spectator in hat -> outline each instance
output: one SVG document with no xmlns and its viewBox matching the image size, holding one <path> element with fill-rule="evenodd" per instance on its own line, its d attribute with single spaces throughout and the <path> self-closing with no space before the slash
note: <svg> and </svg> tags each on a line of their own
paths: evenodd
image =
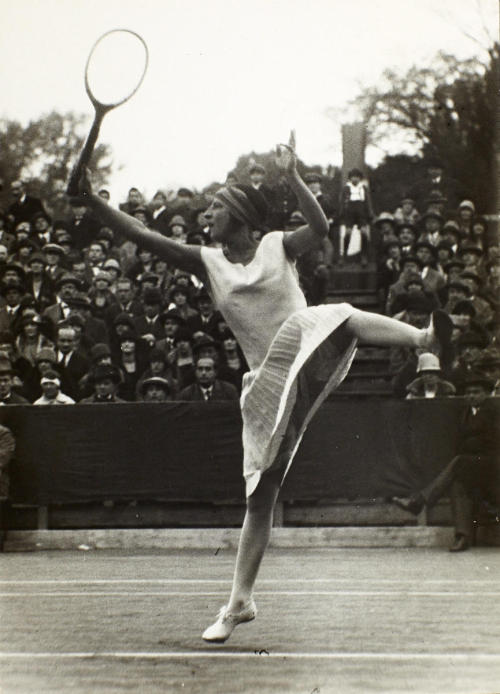
<svg viewBox="0 0 500 694">
<path fill-rule="evenodd" d="M 102 271 L 102 267 L 106 259 L 106 255 L 105 244 L 100 240 L 95 239 L 85 250 L 84 248 L 84 254 L 86 262 L 94 278 L 96 274 Z"/>
<path fill-rule="evenodd" d="M 127 214 L 131 215 L 136 208 L 144 205 L 144 199 L 138 188 L 134 187 L 131 187 L 128 192 L 127 199 L 124 203 L 119 203 L 119 209 Z"/>
<path fill-rule="evenodd" d="M 34 401 L 33 405 L 62 405 L 75 404 L 75 400 L 61 392 L 61 382 L 59 374 L 53 370 L 47 370 L 42 376 L 40 380 L 40 385 L 43 395 Z"/>
<path fill-rule="evenodd" d="M 496 396 L 500 395 L 500 353 L 496 350 L 484 350 L 476 363 L 476 373 L 480 374 L 493 383 L 492 395 Z"/>
<path fill-rule="evenodd" d="M 383 210 L 373 222 L 374 238 L 374 245 L 376 254 L 378 257 L 380 249 L 386 241 L 392 239 L 396 234 L 397 224 L 393 215 L 389 212 Z"/>
<path fill-rule="evenodd" d="M 98 366 L 112 364 L 112 357 L 111 350 L 108 344 L 104 343 L 96 343 L 89 349 L 89 356 L 91 364 L 89 371 L 81 378 L 78 385 L 81 398 L 91 396 L 93 392 L 93 385 L 91 379 L 92 371 Z"/>
<path fill-rule="evenodd" d="M 109 257 L 103 264 L 103 270 L 107 273 L 110 278 L 110 291 L 114 294 L 116 294 L 116 286 L 118 279 L 122 276 L 122 271 L 120 261 L 113 257 Z"/>
<path fill-rule="evenodd" d="M 224 374 L 228 382 L 232 383 L 241 394 L 243 376 L 249 369 L 248 365 L 234 335 L 228 327 L 221 333 L 221 341 L 222 347 L 220 359 L 221 359 L 221 364 L 224 369 Z"/>
<path fill-rule="evenodd" d="M 387 294 L 386 309 L 387 315 L 394 315 L 394 304 L 398 296 L 406 292 L 406 283 L 411 276 L 420 275 L 423 265 L 420 259 L 416 256 L 406 256 L 401 258 L 400 264 L 401 268 L 401 273 L 398 279 L 390 286 Z"/>
<path fill-rule="evenodd" d="M 457 222 L 453 220 L 447 220 L 444 224 L 441 233 L 443 240 L 448 242 L 451 246 L 453 254 L 456 255 L 458 252 L 460 244 L 463 238 L 463 234 Z"/>
<path fill-rule="evenodd" d="M 335 214 L 335 207 L 333 202 L 330 197 L 323 192 L 322 188 L 323 178 L 321 174 L 314 172 L 305 173 L 304 179 L 307 186 L 312 193 L 323 210 L 331 227 Z"/>
<path fill-rule="evenodd" d="M 195 373 L 196 379 L 195 383 L 183 389 L 179 392 L 178 399 L 186 401 L 202 401 L 239 400 L 239 395 L 235 386 L 230 383 L 218 379 L 216 360 L 212 357 L 199 355 L 196 359 L 195 364 Z"/>
<path fill-rule="evenodd" d="M 217 340 L 217 322 L 220 314 L 215 310 L 212 299 L 206 289 L 202 288 L 197 294 L 195 299 L 195 303 L 198 310 L 195 314 L 186 319 L 186 324 L 193 334 L 203 333 L 208 335 Z"/>
<path fill-rule="evenodd" d="M 169 230 L 169 236 L 175 241 L 184 245 L 187 241 L 188 226 L 183 216 L 179 214 L 175 214 L 171 219 L 168 226 Z"/>
<path fill-rule="evenodd" d="M 173 374 L 173 370 L 169 362 L 169 358 L 164 350 L 156 347 L 150 350 L 148 357 L 148 364 L 137 383 L 136 392 L 138 401 L 141 399 L 142 385 L 146 379 L 153 378 L 161 378 L 167 382 L 169 389 L 169 394 L 174 395 L 177 391 L 177 382 Z"/>
<path fill-rule="evenodd" d="M 77 257 L 79 258 L 74 258 L 71 264 L 71 273 L 77 278 L 79 291 L 86 293 L 89 291 L 93 281 L 93 274 L 90 268 L 82 256 Z"/>
<path fill-rule="evenodd" d="M 442 373 L 440 364 L 439 357 L 431 353 L 426 352 L 418 355 L 418 359 L 416 373 L 416 379 L 411 382 L 407 387 L 407 394 L 406 399 L 411 399 L 445 397 L 455 396 L 456 390 L 452 383 L 441 378 Z"/>
<path fill-rule="evenodd" d="M 109 331 L 106 322 L 99 318 L 95 317 L 92 313 L 90 300 L 85 294 L 77 293 L 67 301 L 70 308 L 70 314 L 66 320 L 71 321 L 75 315 L 80 319 L 83 330 L 82 335 L 82 344 L 88 353 L 91 348 L 94 344 L 103 342 L 107 343 L 109 340 Z"/>
<path fill-rule="evenodd" d="M 394 218 L 398 225 L 408 224 L 412 226 L 416 225 L 419 219 L 419 213 L 415 205 L 415 200 L 409 196 L 407 196 L 402 198 L 399 206 L 394 213 Z"/>
<path fill-rule="evenodd" d="M 425 203 L 432 195 L 437 193 L 446 198 L 450 208 L 455 208 L 460 192 L 460 186 L 457 181 L 445 173 L 443 163 L 437 155 L 431 155 L 426 162 L 426 174 L 416 182 L 409 192 L 410 196 L 415 200 L 416 207 L 421 210 L 425 209 Z"/>
<path fill-rule="evenodd" d="M 89 247 L 91 243 L 95 240 L 99 229 L 101 225 L 99 221 L 95 219 L 86 206 L 81 204 L 81 202 L 75 202 L 71 201 L 72 213 L 72 219 L 69 224 L 68 230 L 73 240 L 75 248 L 80 251 Z"/>
<path fill-rule="evenodd" d="M 151 376 L 141 382 L 139 389 L 138 400 L 143 402 L 150 403 L 164 402 L 176 399 L 172 392 L 169 382 L 164 378 L 157 376 Z"/>
<path fill-rule="evenodd" d="M 56 284 L 61 277 L 63 275 L 67 272 L 67 268 L 65 266 L 65 256 L 64 249 L 59 245 L 54 243 L 50 243 L 45 245 L 42 252 L 43 252 L 46 261 L 45 272 L 48 277 L 54 285 Z"/>
<path fill-rule="evenodd" d="M 44 310 L 42 316 L 50 320 L 54 328 L 62 320 L 66 319 L 69 315 L 71 309 L 68 302 L 74 297 L 79 288 L 79 282 L 76 276 L 71 273 L 65 273 L 56 281 L 56 301 Z"/>
<path fill-rule="evenodd" d="M 439 192 L 433 190 L 424 204 L 424 209 L 428 212 L 433 212 L 437 213 L 442 216 L 444 215 L 446 210 L 447 204 L 447 198 Z"/>
<path fill-rule="evenodd" d="M 447 292 L 446 297 L 446 301 L 444 305 L 444 310 L 449 314 L 453 314 L 456 304 L 470 298 L 471 292 L 467 284 L 461 281 L 455 280 L 448 283 L 445 288 Z"/>
<path fill-rule="evenodd" d="M 167 348 L 167 360 L 176 384 L 176 393 L 183 388 L 195 382 L 194 356 L 193 353 L 193 336 L 190 330 L 184 325 L 181 325 L 176 329 L 173 347 L 169 348 L 165 345 L 161 348 L 163 352 Z M 161 345 L 163 341 L 158 344 Z"/>
<path fill-rule="evenodd" d="M 472 242 L 466 242 L 461 245 L 458 252 L 458 256 L 463 263 L 464 263 L 465 269 L 475 271 L 479 273 L 481 272 L 482 261 L 483 257 L 483 252 L 481 248 Z"/>
<path fill-rule="evenodd" d="M 117 394 L 122 378 L 120 371 L 117 367 L 112 364 L 98 364 L 93 366 L 89 374 L 88 379 L 93 388 L 93 394 L 80 400 L 78 404 L 102 404 L 122 403 L 127 402 L 120 398 Z"/>
<path fill-rule="evenodd" d="M 354 168 L 349 171 L 346 182 L 341 191 L 339 208 L 340 234 L 339 263 L 343 261 L 348 249 L 353 227 L 357 226 L 361 235 L 361 264 L 366 265 L 368 261 L 368 248 L 370 237 L 370 223 L 374 215 L 370 192 L 365 177 L 360 169 Z"/>
<path fill-rule="evenodd" d="M 29 269 L 28 262 L 29 264 L 29 259 L 33 252 L 39 249 L 31 239 L 24 239 L 12 245 L 12 253 L 9 259 L 9 261 L 18 265 L 23 268 L 24 272 L 27 273 Z"/>
<path fill-rule="evenodd" d="M 146 226 L 149 227 L 152 218 L 149 209 L 144 205 L 140 205 L 131 212 L 131 216 L 132 216 Z"/>
<path fill-rule="evenodd" d="M 464 263 L 460 260 L 454 256 L 444 267 L 444 269 L 447 280 L 449 282 L 459 281 L 460 276 L 465 267 Z"/>
<path fill-rule="evenodd" d="M 106 321 L 108 326 L 112 325 L 115 318 L 121 313 L 126 313 L 132 317 L 136 317 L 142 315 L 144 310 L 142 302 L 136 298 L 134 284 L 130 278 L 126 277 L 120 277 L 117 281 L 115 294 L 116 304 L 109 306 L 106 313 Z"/>
<path fill-rule="evenodd" d="M 0 293 L 4 301 L 4 305 L 0 309 L 0 331 L 15 331 L 19 324 L 21 313 L 21 300 L 24 292 L 22 283 L 17 279 L 11 278 L 12 279 L 3 280 L 0 286 Z"/>
<path fill-rule="evenodd" d="M 436 255 L 435 268 L 441 275 L 446 282 L 447 277 L 447 273 L 445 269 L 448 264 L 453 258 L 454 255 L 451 244 L 447 240 L 442 240 L 437 244 L 436 249 Z"/>
<path fill-rule="evenodd" d="M 444 286 L 446 282 L 442 274 L 437 270 L 434 267 L 436 260 L 437 254 L 435 246 L 431 243 L 427 241 L 419 241 L 416 245 L 416 255 L 420 260 L 422 264 L 421 276 L 423 280 L 426 290 L 433 293 L 439 292 Z"/>
<path fill-rule="evenodd" d="M 18 354 L 28 361 L 34 367 L 36 355 L 42 348 L 54 348 L 54 344 L 44 333 L 42 329 L 42 321 L 39 315 L 26 316 L 21 319 L 15 343 Z"/>
<path fill-rule="evenodd" d="M 417 240 L 419 242 L 427 242 L 435 246 L 443 239 L 441 232 L 443 226 L 444 220 L 440 213 L 428 211 L 421 217 L 421 230 Z"/>
<path fill-rule="evenodd" d="M 475 204 L 470 200 L 462 200 L 458 207 L 458 216 L 457 221 L 463 235 L 466 240 L 472 240 L 472 221 L 475 215 Z"/>
<path fill-rule="evenodd" d="M 162 302 L 162 296 L 160 290 L 155 288 L 150 288 L 145 291 L 143 295 L 144 314 L 133 318 L 133 321 L 135 330 L 140 337 L 152 348 L 156 342 L 164 337 L 164 330 L 161 318 Z"/>
<path fill-rule="evenodd" d="M 400 294 L 396 297 L 392 308 L 395 318 L 400 319 L 402 314 L 406 309 L 409 301 L 416 297 L 419 298 L 426 298 L 430 304 L 435 308 L 440 306 L 438 299 L 435 293 L 427 291 L 424 282 L 419 274 L 413 274 L 408 276 L 404 286 L 405 290 L 404 293 Z"/>
<path fill-rule="evenodd" d="M 28 271 L 26 275 L 25 289 L 34 299 L 37 309 L 41 312 L 55 301 L 54 285 L 45 272 L 46 263 L 46 259 L 43 253 L 36 251 L 30 256 L 28 264 Z"/>
<path fill-rule="evenodd" d="M 140 281 L 141 276 L 145 273 L 151 273 L 153 270 L 153 253 L 147 249 L 141 248 L 137 248 L 136 253 L 136 258 L 134 262 L 126 272 L 125 275 L 134 281 Z"/>
<path fill-rule="evenodd" d="M 114 319 L 110 331 L 110 337 L 109 341 L 114 363 L 119 358 L 121 353 L 120 346 L 120 340 L 122 335 L 127 332 L 131 332 L 136 333 L 135 328 L 134 320 L 132 316 L 125 312 L 121 312 Z"/>
<path fill-rule="evenodd" d="M 36 354 L 34 367 L 27 371 L 23 375 L 23 381 L 22 394 L 32 403 L 42 395 L 42 391 L 40 385 L 40 377 L 47 371 L 52 371 L 56 370 L 56 365 L 57 361 L 55 349 L 51 347 L 42 347 Z"/>
<path fill-rule="evenodd" d="M 477 370 L 476 366 L 481 356 L 483 351 L 488 345 L 487 339 L 477 332 L 470 331 L 462 334 L 457 341 L 456 345 L 457 353 L 457 357 L 450 375 L 450 379 L 456 387 L 457 395 L 464 395 L 466 379 Z"/>
<path fill-rule="evenodd" d="M 120 353 L 119 359 L 115 362 L 122 372 L 122 381 L 119 386 L 118 393 L 120 397 L 127 401 L 135 401 L 137 383 L 142 374 L 147 366 L 145 350 L 141 348 L 136 332 L 128 330 L 123 332 L 119 337 Z"/>
<path fill-rule="evenodd" d="M 480 248 L 484 250 L 487 246 L 490 239 L 488 231 L 488 222 L 484 217 L 478 216 L 474 216 L 471 222 L 470 241 Z"/>
<path fill-rule="evenodd" d="M 452 335 L 452 342 L 456 344 L 462 334 L 468 332 L 475 332 L 479 334 L 484 338 L 486 343 L 489 339 L 487 330 L 475 320 L 476 312 L 472 303 L 466 299 L 455 303 L 453 311 L 450 315 L 454 325 L 454 329 Z"/>
<path fill-rule="evenodd" d="M 450 462 L 430 484 L 408 497 L 393 497 L 392 501 L 405 510 L 416 515 L 421 512 L 424 507 L 431 508 L 442 495 L 448 492 L 450 497 L 455 539 L 449 551 L 456 552 L 465 551 L 470 547 L 473 533 L 474 508 L 479 499 L 485 499 L 496 507 L 500 501 L 495 494 L 495 486 L 496 459 L 498 452 L 498 429 L 495 425 L 496 413 L 489 398 L 493 385 L 490 380 L 481 375 L 471 373 L 464 385 L 464 392 L 467 399 L 467 404 L 461 419 L 457 440 L 456 453 Z"/>
<path fill-rule="evenodd" d="M 14 373 L 10 359 L 0 356 L 0 405 L 12 405 L 29 404 L 29 401 L 17 393 L 13 390 L 14 380 Z"/>
<path fill-rule="evenodd" d="M 178 189 L 175 199 L 171 204 L 171 207 L 173 214 L 180 214 L 186 221 L 189 227 L 192 222 L 194 213 L 194 194 L 190 189 L 183 187 Z"/>
<path fill-rule="evenodd" d="M 187 321 L 191 318 L 195 318 L 199 313 L 189 305 L 190 297 L 191 293 L 188 288 L 182 285 L 176 284 L 170 288 L 168 293 L 170 298 L 169 309 L 176 309 L 184 320 Z"/>
<path fill-rule="evenodd" d="M 63 325 L 57 329 L 57 338 L 56 342 L 57 350 L 57 369 L 61 376 L 61 383 L 63 391 L 75 400 L 79 399 L 79 390 L 78 385 L 81 379 L 87 372 L 90 366 L 89 361 L 82 350 L 77 348 L 76 343 L 76 332 L 74 328 L 68 325 Z"/>
<path fill-rule="evenodd" d="M 33 231 L 33 239 L 39 248 L 40 248 L 51 242 L 53 233 L 52 228 L 52 218 L 44 211 L 40 211 L 32 217 L 30 221 Z"/>
<path fill-rule="evenodd" d="M 35 214 L 39 212 L 46 213 L 42 201 L 34 196 L 27 194 L 24 183 L 20 180 L 16 180 L 11 183 L 10 190 L 13 201 L 7 209 L 7 215 L 9 219 L 14 227 L 21 222 L 30 221 Z"/>
<path fill-rule="evenodd" d="M 253 188 L 261 193 L 265 198 L 268 204 L 268 209 L 272 209 L 274 205 L 274 192 L 273 188 L 265 183 L 266 171 L 265 167 L 253 161 L 249 167 L 249 173 L 250 183 Z"/>
<path fill-rule="evenodd" d="M 105 270 L 101 270 L 94 275 L 92 287 L 89 291 L 88 296 L 90 300 L 90 309 L 93 316 L 105 322 L 109 307 L 117 303 L 116 297 L 110 289 L 111 283 L 111 277 Z"/>
<path fill-rule="evenodd" d="M 482 280 L 478 273 L 466 267 L 466 269 L 460 274 L 460 281 L 466 285 L 470 291 L 469 300 L 473 305 L 476 311 L 476 319 L 478 323 L 485 326 L 493 319 L 493 309 L 490 303 L 480 295 L 480 290 L 482 286 Z"/>
<path fill-rule="evenodd" d="M 395 229 L 395 234 L 399 241 L 401 250 L 401 255 L 402 257 L 414 255 L 415 249 L 414 247 L 416 242 L 416 233 L 415 226 L 407 222 L 402 222 L 397 225 Z"/>
<path fill-rule="evenodd" d="M 169 236 L 170 231 L 169 228 L 169 222 L 170 214 L 167 208 L 167 197 L 163 191 L 158 190 L 153 197 L 150 204 L 152 215 L 152 219 L 150 224 L 150 228 L 155 230 L 164 236 Z"/>
</svg>

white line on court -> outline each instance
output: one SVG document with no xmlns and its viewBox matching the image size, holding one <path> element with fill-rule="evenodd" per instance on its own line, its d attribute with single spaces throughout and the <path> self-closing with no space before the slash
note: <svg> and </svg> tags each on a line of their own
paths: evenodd
<svg viewBox="0 0 500 694">
<path fill-rule="evenodd" d="M 191 584 L 195 585 L 208 583 L 217 584 L 232 585 L 232 579 L 190 579 L 181 578 L 177 579 L 58 579 L 43 579 L 37 580 L 33 579 L 0 579 L 0 585 L 91 585 L 114 584 L 134 585 L 149 584 Z M 259 584 L 269 584 L 320 583 L 328 583 L 371 584 L 375 582 L 379 584 L 411 584 L 415 583 L 422 584 L 464 584 L 464 579 L 384 579 L 324 578 L 283 578 L 278 579 L 259 579 Z M 466 584 L 483 585 L 492 584 L 496 585 L 500 584 L 500 579 L 469 579 Z"/>
<path fill-rule="evenodd" d="M 409 590 L 399 591 L 358 591 L 354 590 L 320 591 L 308 590 L 288 591 L 256 591 L 255 596 L 367 596 L 444 597 L 448 596 L 455 597 L 500 597 L 500 591 L 475 592 L 471 591 L 413 591 Z M 48 591 L 42 592 L 24 591 L 0 592 L 0 598 L 7 597 L 87 597 L 148 597 L 153 596 L 168 597 L 179 597 L 192 596 L 196 597 L 217 596 L 224 596 L 228 593 L 224 591 L 104 591 Z"/>
<path fill-rule="evenodd" d="M 214 658 L 235 658 L 240 659 L 260 657 L 265 658 L 298 659 L 315 659 L 342 660 L 346 659 L 385 660 L 397 661 L 414 660 L 434 661 L 438 660 L 459 661 L 500 662 L 500 654 L 464 653 L 403 653 L 336 652 L 324 653 L 290 652 L 268 652 L 264 649 L 251 652 L 240 652 L 217 650 L 206 651 L 156 652 L 69 652 L 65 653 L 57 652 L 11 652 L 0 652 L 0 659 L 4 660 L 13 659 L 104 659 L 165 659 Z"/>
</svg>

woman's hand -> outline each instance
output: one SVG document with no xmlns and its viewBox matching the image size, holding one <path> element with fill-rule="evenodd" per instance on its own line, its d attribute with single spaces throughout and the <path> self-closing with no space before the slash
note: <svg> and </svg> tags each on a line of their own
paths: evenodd
<svg viewBox="0 0 500 694">
<path fill-rule="evenodd" d="M 276 164 L 279 170 L 285 173 L 290 174 L 296 172 L 296 166 L 297 160 L 295 152 L 295 133 L 292 129 L 288 144 L 279 144 L 276 148 Z"/>
</svg>

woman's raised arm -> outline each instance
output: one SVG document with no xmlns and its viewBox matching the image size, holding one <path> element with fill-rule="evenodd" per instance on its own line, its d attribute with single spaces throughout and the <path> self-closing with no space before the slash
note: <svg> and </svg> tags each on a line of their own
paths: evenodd
<svg viewBox="0 0 500 694">
<path fill-rule="evenodd" d="M 138 245 L 149 250 L 175 267 L 192 273 L 203 279 L 205 275 L 204 265 L 201 259 L 201 246 L 180 244 L 165 237 L 155 231 L 151 231 L 138 220 L 125 213 L 113 208 L 100 197 L 94 194 L 93 195 L 87 172 L 82 177 L 79 184 L 80 198 L 85 205 L 90 208 L 105 225 L 118 232 Z"/>
<path fill-rule="evenodd" d="M 322 248 L 323 240 L 328 235 L 329 226 L 326 217 L 321 207 L 312 193 L 301 178 L 296 167 L 295 142 L 295 136 L 292 130 L 288 145 L 279 145 L 277 149 L 276 164 L 284 173 L 291 188 L 297 197 L 300 208 L 307 222 L 307 226 L 301 227 L 295 231 L 285 234 L 283 242 L 288 255 L 294 258 L 310 250 Z"/>
</svg>

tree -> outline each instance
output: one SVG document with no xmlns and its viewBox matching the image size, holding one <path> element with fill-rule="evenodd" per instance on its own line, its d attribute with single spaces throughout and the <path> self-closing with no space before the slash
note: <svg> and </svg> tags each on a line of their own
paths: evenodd
<svg viewBox="0 0 500 694">
<path fill-rule="evenodd" d="M 403 76 L 392 70 L 385 71 L 381 86 L 366 88 L 353 102 L 361 112 L 367 125 L 369 142 L 383 148 L 390 141 L 399 143 L 400 151 L 411 149 L 419 151 L 422 156 L 437 155 L 443 160 L 445 170 L 467 190 L 479 209 L 486 212 L 496 212 L 494 201 L 496 196 L 495 152 L 496 110 L 499 69 L 499 44 L 495 44 L 489 51 L 486 63 L 476 59 L 460 61 L 456 57 L 439 53 L 431 67 L 418 68 L 414 66 Z"/>
<path fill-rule="evenodd" d="M 72 167 L 76 161 L 85 138 L 78 134 L 82 129 L 87 117 L 69 112 L 62 115 L 54 111 L 37 120 L 31 121 L 24 128 L 19 122 L 5 119 L 0 120 L 0 150 L 2 154 L 0 165 L 0 176 L 7 192 L 12 181 L 21 179 L 27 183 L 31 190 L 44 199 L 50 199 L 62 182 L 67 182 Z M 111 151 L 107 144 L 99 144 L 94 151 L 90 166 L 94 173 L 97 185 L 103 185 L 111 173 Z"/>
</svg>

